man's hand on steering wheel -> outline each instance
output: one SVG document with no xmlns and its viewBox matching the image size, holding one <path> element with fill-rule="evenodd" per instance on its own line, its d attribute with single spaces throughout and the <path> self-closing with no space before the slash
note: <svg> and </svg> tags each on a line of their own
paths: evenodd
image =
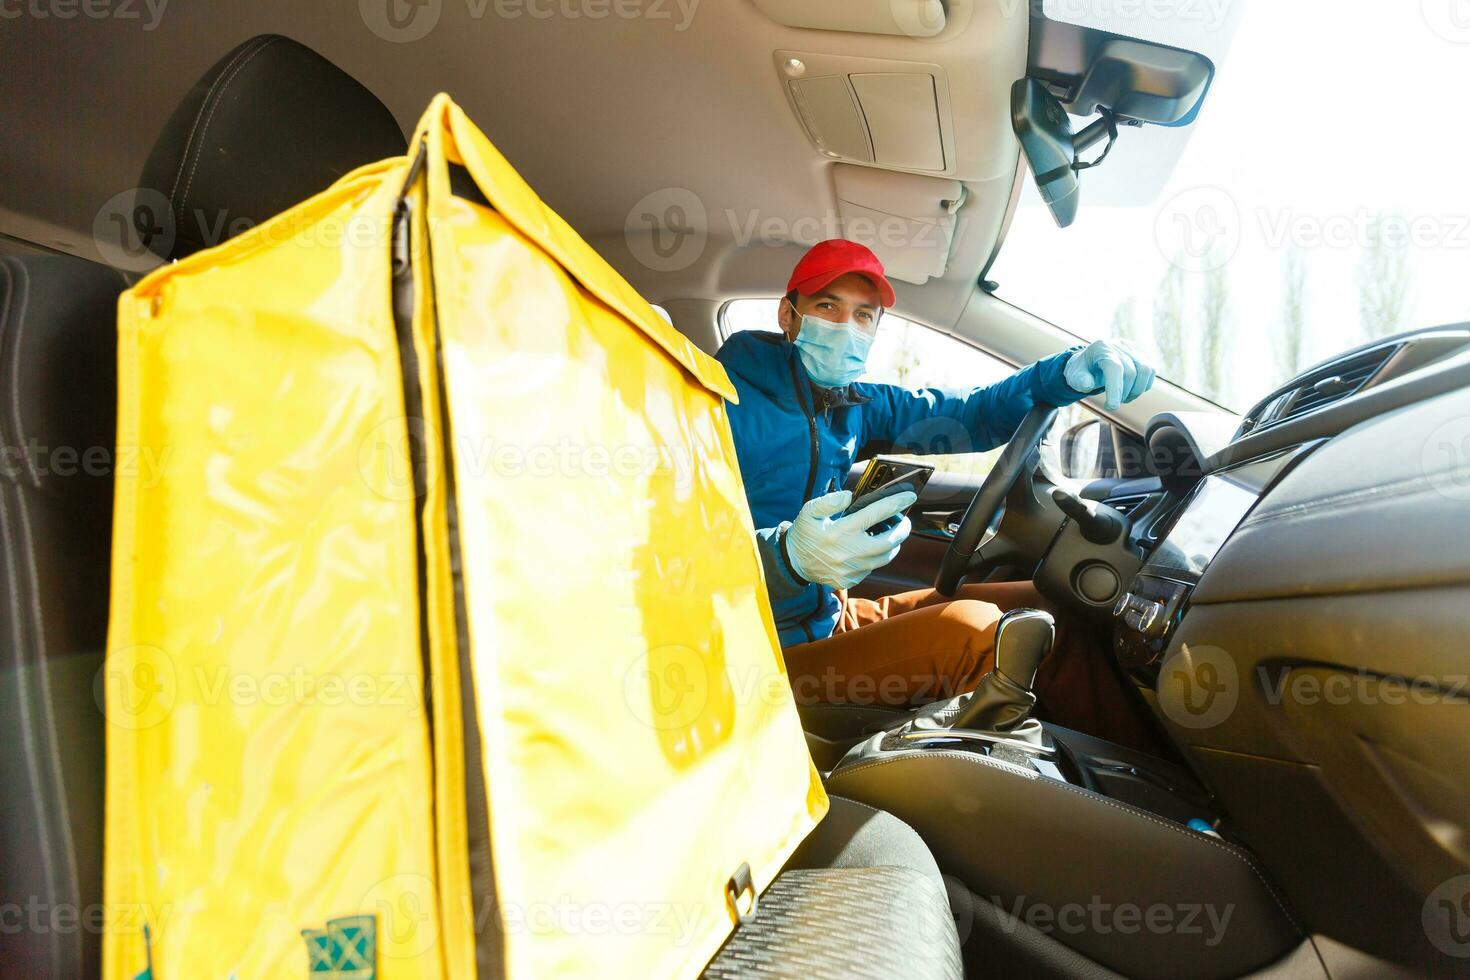
<svg viewBox="0 0 1470 980">
<path fill-rule="evenodd" d="M 1057 408 L 1038 404 L 1029 411 L 969 505 L 943 559 L 935 581 L 935 589 L 943 595 L 952 595 L 967 575 L 979 574 L 1022 557 L 1037 558 L 1046 541 L 1020 541 L 1000 529 L 1007 499 L 1037 468 L 1041 444 L 1056 418 Z M 1103 394 L 1105 410 L 1114 410 L 1147 392 L 1156 378 L 1155 370 L 1136 356 L 1126 342 L 1099 340 L 1075 352 L 1064 366 L 1064 379 L 1073 390 L 1086 395 Z M 1045 511 L 1054 512 L 1055 504 L 1035 498 L 1035 505 Z M 1047 533 L 1046 522 L 1042 522 L 1041 533 Z"/>
<path fill-rule="evenodd" d="M 1041 444 L 1056 418 L 1057 408 L 1038 404 L 1028 412 L 970 503 L 941 563 L 934 587 L 940 594 L 952 596 L 965 576 L 983 566 L 992 568 L 1017 555 L 1015 544 L 999 533 L 998 529 L 1008 496 L 1021 480 L 1030 476 L 1037 464 Z"/>
</svg>

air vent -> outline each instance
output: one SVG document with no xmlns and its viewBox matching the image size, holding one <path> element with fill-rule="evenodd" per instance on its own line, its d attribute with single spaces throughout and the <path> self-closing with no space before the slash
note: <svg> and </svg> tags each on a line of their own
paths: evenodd
<svg viewBox="0 0 1470 980">
<path fill-rule="evenodd" d="M 1321 409 L 1361 390 L 1403 345 L 1397 343 L 1371 349 L 1322 366 L 1293 381 L 1291 385 L 1274 393 L 1252 411 L 1241 427 L 1241 434 L 1262 429 Z"/>
<path fill-rule="evenodd" d="M 1139 494 L 1137 495 L 1123 496 L 1107 499 L 1105 503 L 1125 516 L 1130 515 L 1137 510 L 1153 496 L 1149 494 Z"/>
</svg>

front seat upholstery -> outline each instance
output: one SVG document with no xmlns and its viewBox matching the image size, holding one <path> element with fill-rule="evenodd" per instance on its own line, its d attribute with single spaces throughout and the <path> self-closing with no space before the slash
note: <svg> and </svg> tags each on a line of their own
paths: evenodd
<svg viewBox="0 0 1470 980">
<path fill-rule="evenodd" d="M 830 812 L 805 840 L 761 898 L 757 916 L 733 934 L 705 971 L 707 980 L 733 980 L 738 977 L 859 977 L 934 980 L 964 976 L 959 942 L 945 881 L 931 852 L 915 830 L 891 814 L 843 797 L 830 796 Z"/>
<path fill-rule="evenodd" d="M 0 966 L 7 975 L 34 977 L 94 976 L 99 970 L 100 933 L 94 917 L 101 911 L 104 747 L 103 718 L 94 694 L 106 638 L 113 473 L 118 465 L 138 465 L 115 452 L 115 311 L 118 294 L 129 284 L 123 272 L 62 256 L 0 258 L 0 357 L 3 478 L 0 484 L 0 583 L 4 597 L 0 684 L 0 898 L 8 916 L 0 931 Z"/>
</svg>

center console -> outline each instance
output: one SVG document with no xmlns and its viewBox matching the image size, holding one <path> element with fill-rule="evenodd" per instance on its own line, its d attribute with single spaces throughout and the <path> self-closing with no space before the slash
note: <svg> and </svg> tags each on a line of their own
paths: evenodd
<svg viewBox="0 0 1470 980">
<path fill-rule="evenodd" d="M 1013 768 L 1026 777 L 1037 776 L 1084 789 L 1184 825 L 1213 827 L 1219 818 L 1209 794 L 1185 767 L 1103 739 L 1039 721 L 1041 736 L 1039 744 L 1007 738 L 994 733 L 957 729 L 927 731 L 904 728 L 875 734 L 852 748 L 833 772 L 834 776 L 855 765 L 891 758 L 897 753 L 939 750 L 972 754 L 989 762 Z"/>
<path fill-rule="evenodd" d="M 928 843 L 940 865 L 968 893 L 974 928 L 990 930 L 990 944 L 966 943 L 967 966 L 973 974 L 1074 975 L 1102 968 L 1131 977 L 1237 977 L 1261 969 L 1303 943 L 1302 931 L 1250 852 L 1233 842 L 1211 795 L 1184 766 L 1031 718 L 1030 680 L 1051 642 L 1050 619 L 1035 611 L 1014 611 L 1001 620 L 995 639 L 996 665 L 972 694 L 934 705 L 901 724 L 873 732 L 838 758 L 826 782 L 828 792 L 885 809 L 912 825 Z M 1208 566 L 1271 485 L 1311 448 L 1298 446 L 1172 485 L 1129 528 L 1131 554 L 1147 556 L 1112 611 L 1114 654 L 1140 687 L 1156 687 L 1161 662 Z M 1137 923 L 1152 915 L 1157 927 L 1123 928 L 1122 911 Z M 1187 926 L 1175 917 L 1187 914 L 1204 917 Z M 1065 921 L 1074 910 L 1087 921 Z"/>
<path fill-rule="evenodd" d="M 1218 552 L 1265 492 L 1305 451 L 1302 446 L 1206 475 L 1175 505 L 1150 514 L 1138 532 L 1140 542 L 1150 554 L 1127 591 L 1114 604 L 1114 652 L 1117 659 L 1140 683 L 1151 688 L 1156 683 L 1158 666 L 1187 607 L 1194 588 Z"/>
<path fill-rule="evenodd" d="M 1050 616 L 1034 610 L 1016 610 L 1002 619 L 996 634 L 996 666 L 972 693 L 932 706 L 901 725 L 874 734 L 851 748 L 827 777 L 827 792 L 887 810 L 917 829 L 954 885 L 951 896 L 962 928 L 985 933 L 963 944 L 970 975 L 1068 976 L 1109 970 L 1131 977 L 1175 977 L 1184 963 L 1191 977 L 1238 977 L 1271 962 L 1301 941 L 1298 928 L 1250 854 L 1217 834 L 1211 799 L 1187 770 L 1167 761 L 1030 718 L 1031 680 L 1052 639 Z"/>
<path fill-rule="evenodd" d="M 1181 823 L 1210 827 L 1217 822 L 1209 796 L 1186 769 L 1171 762 L 1085 734 L 1039 721 L 1031 715 L 1037 699 L 1032 689 L 1038 665 L 1054 644 L 1055 630 L 1051 616 L 1038 610 L 1020 609 L 1006 614 L 995 627 L 995 668 L 983 677 L 974 692 L 927 706 L 906 722 L 874 733 L 850 748 L 834 768 L 834 775 L 853 766 L 885 759 L 904 752 L 944 750 L 967 753 L 1023 772 L 1093 791 Z"/>
</svg>

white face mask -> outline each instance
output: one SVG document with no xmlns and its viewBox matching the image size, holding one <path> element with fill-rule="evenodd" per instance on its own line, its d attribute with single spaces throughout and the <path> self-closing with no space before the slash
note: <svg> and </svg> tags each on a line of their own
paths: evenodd
<svg viewBox="0 0 1470 980">
<path fill-rule="evenodd" d="M 833 322 L 809 315 L 802 315 L 799 332 L 794 342 L 804 367 L 812 380 L 822 387 L 843 387 L 856 381 L 863 373 L 875 333 L 852 322 Z"/>
</svg>

